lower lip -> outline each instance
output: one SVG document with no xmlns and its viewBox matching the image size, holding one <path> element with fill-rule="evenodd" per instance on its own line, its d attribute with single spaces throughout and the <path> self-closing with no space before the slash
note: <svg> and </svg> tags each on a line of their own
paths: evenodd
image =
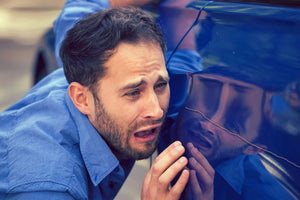
<svg viewBox="0 0 300 200">
<path fill-rule="evenodd" d="M 196 148 L 200 151 L 209 151 L 211 148 L 205 146 L 201 146 L 203 145 L 196 143 L 198 144 L 194 144 L 195 148 Z"/>
<path fill-rule="evenodd" d="M 194 141 L 194 140 L 190 138 L 189 141 L 190 142 L 194 145 L 194 147 L 206 157 L 206 156 L 210 155 L 213 150 L 212 147 L 208 148 L 207 146 L 203 146 L 199 143 Z"/>
</svg>

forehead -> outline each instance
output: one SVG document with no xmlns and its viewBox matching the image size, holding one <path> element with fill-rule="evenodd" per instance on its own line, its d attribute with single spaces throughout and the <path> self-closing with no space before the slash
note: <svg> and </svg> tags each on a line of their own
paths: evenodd
<svg viewBox="0 0 300 200">
<path fill-rule="evenodd" d="M 263 99 L 264 90 L 256 85 L 218 75 L 208 74 L 193 74 L 189 92 L 187 100 L 187 104 L 195 106 L 203 110 L 207 110 L 215 111 L 221 108 L 227 107 L 231 109 L 233 104 L 235 108 L 242 107 L 249 107 L 251 110 L 254 109 L 260 108 L 260 103 Z"/>
<path fill-rule="evenodd" d="M 149 42 L 140 42 L 136 44 L 126 43 L 120 43 L 115 50 L 115 52 L 104 65 L 106 68 L 106 75 L 100 80 L 103 81 L 109 82 L 114 86 L 118 85 L 120 87 L 129 83 L 144 80 L 142 81 L 147 82 L 156 81 L 160 77 L 168 78 L 168 73 L 166 69 L 163 51 L 157 43 Z"/>
<path fill-rule="evenodd" d="M 216 82 L 218 82 L 222 84 L 228 84 L 231 86 L 239 86 L 246 89 L 253 89 L 262 90 L 261 88 L 253 84 L 238 80 L 227 77 L 222 76 L 213 74 L 194 74 L 193 77 L 194 80 L 210 80 Z"/>
<path fill-rule="evenodd" d="M 229 130 L 233 129 L 235 132 L 239 132 L 241 134 L 253 133 L 257 131 L 258 126 L 260 122 L 262 112 L 261 107 L 261 103 L 263 99 L 263 89 L 255 85 L 241 81 L 218 75 L 208 74 L 192 74 L 193 84 L 191 90 L 187 99 L 186 106 L 199 111 L 210 119 L 215 120 L 224 127 Z M 233 128 L 238 125 L 241 127 L 238 131 Z M 201 115 L 193 115 L 202 119 Z"/>
</svg>

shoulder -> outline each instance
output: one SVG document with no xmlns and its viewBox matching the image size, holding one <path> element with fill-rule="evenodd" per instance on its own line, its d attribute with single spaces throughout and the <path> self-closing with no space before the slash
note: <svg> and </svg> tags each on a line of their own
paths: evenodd
<svg viewBox="0 0 300 200">
<path fill-rule="evenodd" d="M 0 115 L 0 192 L 11 193 L 27 192 L 50 191 L 57 191 L 55 192 L 67 191 L 78 196 L 84 196 L 87 192 L 87 177 L 85 167 L 80 153 L 79 144 L 79 138 L 77 128 L 71 116 L 65 101 L 67 84 L 61 74 L 55 73 L 45 79 L 38 85 L 33 88 L 22 100 Z"/>
<path fill-rule="evenodd" d="M 0 172 L 1 176 L 0 180 L 1 186 L 1 190 L 8 194 L 49 191 L 54 192 L 67 192 L 76 197 L 86 196 L 87 192 L 87 176 L 84 164 L 80 156 L 79 150 L 76 149 L 76 144 L 62 144 L 52 139 L 46 139 L 48 135 L 37 135 L 32 138 L 29 133 L 29 140 L 25 140 L 21 145 L 19 140 L 18 145 L 9 145 L 13 141 L 8 141 L 7 148 L 5 149 L 1 149 L 1 168 Z"/>
<path fill-rule="evenodd" d="M 278 181 L 264 166 L 261 161 L 259 156 L 257 155 L 250 155 L 246 157 L 244 164 L 245 177 L 244 188 L 244 194 L 245 198 L 246 196 L 250 199 L 260 199 L 257 197 L 261 197 L 265 199 L 293 199 L 293 198 L 289 193 Z M 276 191 L 275 193 L 273 192 Z"/>
</svg>

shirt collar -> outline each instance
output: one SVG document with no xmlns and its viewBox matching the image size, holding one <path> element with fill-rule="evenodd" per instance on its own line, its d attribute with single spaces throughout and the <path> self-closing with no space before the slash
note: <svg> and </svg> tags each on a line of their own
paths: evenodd
<svg viewBox="0 0 300 200">
<path fill-rule="evenodd" d="M 96 186 L 117 167 L 119 168 L 119 162 L 106 143 L 93 126 L 88 119 L 86 115 L 82 114 L 74 105 L 68 93 L 66 95 L 66 101 L 72 117 L 77 127 L 77 133 L 78 131 L 80 149 L 82 156 L 84 162 L 92 182 Z M 120 170 L 123 171 L 118 174 L 124 177 L 124 170 Z"/>
<path fill-rule="evenodd" d="M 246 157 L 247 156 L 243 154 L 241 155 L 236 157 L 225 161 L 218 165 L 215 169 L 215 171 L 219 173 L 230 186 L 239 194 L 243 193 L 242 192 L 242 189 L 245 178 L 244 168 L 243 164 Z"/>
</svg>

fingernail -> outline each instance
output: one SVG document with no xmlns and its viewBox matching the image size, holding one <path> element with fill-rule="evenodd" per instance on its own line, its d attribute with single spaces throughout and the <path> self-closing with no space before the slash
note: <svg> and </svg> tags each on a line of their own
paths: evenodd
<svg viewBox="0 0 300 200">
<path fill-rule="evenodd" d="M 180 163 L 184 163 L 186 159 L 185 157 L 181 157 L 179 160 Z"/>
<path fill-rule="evenodd" d="M 185 169 L 182 171 L 182 175 L 186 177 L 189 175 L 189 170 Z"/>
<path fill-rule="evenodd" d="M 183 146 L 179 145 L 181 146 L 176 146 L 176 150 L 178 151 L 182 151 L 183 150 Z"/>
<path fill-rule="evenodd" d="M 195 146 L 191 143 L 188 143 L 188 147 L 189 149 L 193 149 L 194 147 Z"/>
<path fill-rule="evenodd" d="M 175 143 L 174 141 L 174 145 L 175 147 L 181 145 L 181 142 L 180 141 L 176 141 Z"/>
</svg>

